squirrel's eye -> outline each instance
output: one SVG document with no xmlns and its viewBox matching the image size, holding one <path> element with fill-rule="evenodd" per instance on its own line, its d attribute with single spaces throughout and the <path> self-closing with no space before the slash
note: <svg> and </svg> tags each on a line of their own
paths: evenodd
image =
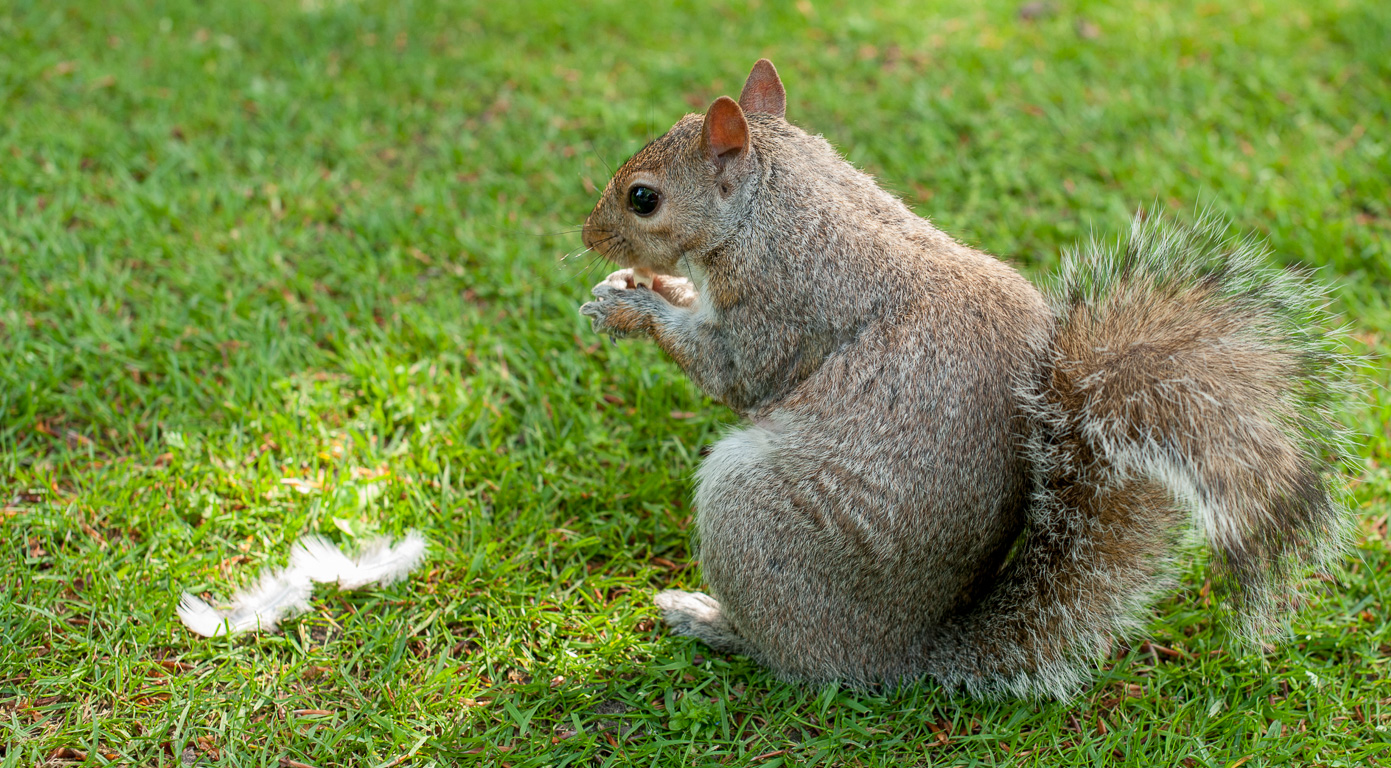
<svg viewBox="0 0 1391 768">
<path fill-rule="evenodd" d="M 640 216 L 647 216 L 656 211 L 660 202 L 660 197 L 657 191 L 648 187 L 639 185 L 631 188 L 628 194 L 628 201 L 631 209 Z"/>
</svg>

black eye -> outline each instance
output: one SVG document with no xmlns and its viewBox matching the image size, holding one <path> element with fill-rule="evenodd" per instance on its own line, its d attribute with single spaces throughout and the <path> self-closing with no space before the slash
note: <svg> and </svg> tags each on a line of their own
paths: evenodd
<svg viewBox="0 0 1391 768">
<path fill-rule="evenodd" d="M 632 210 L 640 216 L 647 216 L 656 211 L 660 202 L 660 197 L 657 191 L 645 186 L 638 185 L 631 188 L 628 194 L 628 201 Z"/>
</svg>

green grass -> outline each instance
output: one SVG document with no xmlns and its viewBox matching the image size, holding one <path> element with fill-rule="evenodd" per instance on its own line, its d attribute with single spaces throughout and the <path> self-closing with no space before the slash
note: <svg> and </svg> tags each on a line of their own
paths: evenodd
<svg viewBox="0 0 1391 768">
<path fill-rule="evenodd" d="M 1022 19 L 1014 2 L 796 3 L 703 4 L 321 0 L 231 3 L 10 0 L 0 12 L 0 767 L 87 764 L 332 765 L 1007 765 L 1362 766 L 1391 764 L 1387 525 L 1391 507 L 1391 298 L 1391 4 L 1370 0 L 1297 4 L 1258 0 L 1119 4 L 1055 1 L 1041 17 Z M 744 659 L 723 657 L 660 629 L 649 596 L 660 587 L 699 585 L 688 547 L 690 479 L 700 451 L 734 418 L 706 401 L 651 345 L 600 343 L 575 310 L 607 267 L 578 257 L 577 228 L 613 166 L 678 117 L 738 87 L 758 55 L 775 60 L 789 89 L 791 120 L 830 139 L 946 230 L 1042 274 L 1077 237 L 1122 231 L 1132 210 L 1156 202 L 1184 217 L 1202 203 L 1267 238 L 1281 262 L 1320 266 L 1366 366 L 1363 395 L 1345 413 L 1361 436 L 1352 496 L 1362 521 L 1348 566 L 1316 584 L 1290 638 L 1268 651 L 1242 649 L 1204 607 L 1202 567 L 1186 567 L 1180 594 L 1158 607 L 1147 637 L 1176 654 L 1122 646 L 1075 701 L 978 703 L 949 697 L 929 685 L 878 695 L 780 684 Z M 224 597 L 312 530 L 341 541 L 420 528 L 434 545 L 428 563 L 404 585 L 353 594 L 320 589 L 312 611 L 278 633 L 228 641 L 190 636 L 173 613 L 181 590 Z M 284 478 L 319 481 L 300 494 Z"/>
</svg>

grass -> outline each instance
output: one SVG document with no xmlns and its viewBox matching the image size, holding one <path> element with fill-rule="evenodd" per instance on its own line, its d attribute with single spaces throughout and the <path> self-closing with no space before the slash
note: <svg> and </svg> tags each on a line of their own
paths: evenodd
<svg viewBox="0 0 1391 768">
<path fill-rule="evenodd" d="M 1391 765 L 1387 525 L 1391 495 L 1391 299 L 1391 5 L 1370 0 L 1291 4 L 1251 0 L 1130 4 L 969 2 L 689 4 L 309 0 L 234 3 L 14 0 L 0 9 L 0 425 L 0 766 L 123 765 L 1000 765 Z M 738 88 L 756 57 L 771 56 L 789 86 L 790 119 L 829 138 L 944 229 L 1042 274 L 1077 237 L 1121 231 L 1135 207 L 1156 202 L 1184 216 L 1203 203 L 1269 240 L 1279 261 L 1320 266 L 1365 366 L 1364 394 L 1344 414 L 1361 436 L 1351 498 L 1361 522 L 1348 566 L 1318 582 L 1286 640 L 1267 652 L 1239 647 L 1206 608 L 1201 564 L 1186 567 L 1180 594 L 1158 606 L 1146 643 L 1121 648 L 1074 701 L 972 703 L 926 685 L 879 695 L 780 684 L 743 658 L 725 658 L 660 629 L 649 596 L 660 587 L 699 585 L 688 547 L 690 479 L 701 449 L 731 423 L 649 345 L 599 343 L 575 309 L 607 267 L 574 257 L 578 226 L 613 166 L 678 117 Z M 320 589 L 311 611 L 278 633 L 233 640 L 192 637 L 173 614 L 181 590 L 224 597 L 312 530 L 341 541 L 419 528 L 434 545 L 428 564 L 403 585 L 352 594 Z"/>
</svg>

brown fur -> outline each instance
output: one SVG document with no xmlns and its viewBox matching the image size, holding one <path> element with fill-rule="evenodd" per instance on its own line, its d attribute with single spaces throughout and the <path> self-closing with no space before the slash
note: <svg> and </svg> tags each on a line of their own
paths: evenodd
<svg viewBox="0 0 1391 768">
<path fill-rule="evenodd" d="M 1163 577 L 1184 517 L 1191 511 L 1230 563 L 1233 580 L 1258 608 L 1286 572 L 1281 564 L 1335 539 L 1345 513 L 1329 500 L 1322 427 L 1301 415 L 1325 387 L 1310 363 L 1327 338 L 1306 329 L 1318 294 L 1297 280 L 1258 269 L 1243 249 L 1139 222 L 1125 258 L 1073 262 L 1051 301 L 1002 261 L 953 241 L 839 157 L 827 142 L 786 123 L 784 89 L 770 63 L 757 64 L 738 104 L 722 98 L 707 116 L 689 115 L 618 169 L 585 225 L 584 242 L 622 265 L 582 309 L 600 333 L 651 338 L 709 395 L 750 419 L 715 445 L 696 476 L 700 560 L 713 597 L 669 590 L 656 596 L 671 627 L 726 651 L 751 655 L 788 678 L 869 684 L 929 677 L 976 694 L 1070 693 L 1111 636 L 1130 631 Z M 627 205 L 634 185 L 660 194 L 657 210 L 641 216 Z M 653 291 L 633 283 L 632 269 L 659 272 Z"/>
</svg>

